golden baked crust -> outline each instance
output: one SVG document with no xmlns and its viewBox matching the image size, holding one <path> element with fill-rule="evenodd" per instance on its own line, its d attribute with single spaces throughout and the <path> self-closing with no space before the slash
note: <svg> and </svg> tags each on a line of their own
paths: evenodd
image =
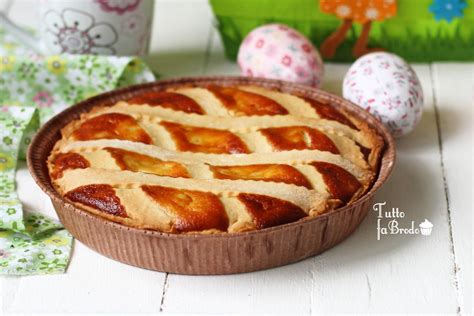
<svg viewBox="0 0 474 316">
<path fill-rule="evenodd" d="M 183 87 L 165 91 L 150 91 L 107 107 L 97 107 L 62 128 L 62 139 L 57 142 L 48 160 L 51 180 L 57 191 L 70 201 L 84 209 L 100 216 L 129 226 L 175 233 L 197 233 L 236 232 L 259 229 L 296 221 L 309 216 L 316 216 L 355 201 L 369 189 L 375 177 L 383 144 L 381 138 L 366 124 L 348 113 L 337 110 L 331 105 L 324 102 L 254 86 L 213 86 Z"/>
</svg>

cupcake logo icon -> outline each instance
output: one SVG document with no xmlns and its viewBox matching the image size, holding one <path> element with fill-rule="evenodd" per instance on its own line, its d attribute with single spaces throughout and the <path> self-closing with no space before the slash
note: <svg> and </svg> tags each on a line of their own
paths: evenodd
<svg viewBox="0 0 474 316">
<path fill-rule="evenodd" d="M 426 219 L 421 223 L 419 224 L 421 235 L 427 236 L 431 235 L 432 231 L 433 225 L 431 222 Z"/>
</svg>

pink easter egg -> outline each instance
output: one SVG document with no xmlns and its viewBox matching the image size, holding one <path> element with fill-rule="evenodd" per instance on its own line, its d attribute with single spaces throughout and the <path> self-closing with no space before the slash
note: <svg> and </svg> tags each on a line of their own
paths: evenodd
<svg viewBox="0 0 474 316">
<path fill-rule="evenodd" d="M 419 79 L 414 71 L 407 62 L 400 57 L 394 54 L 383 52 L 378 52 L 365 55 L 359 58 L 350 68 L 346 74 L 343 83 L 343 96 L 347 99 L 367 110 L 376 117 L 387 127 L 394 137 L 398 137 L 406 135 L 412 131 L 421 119 L 423 108 L 423 92 Z"/>
<path fill-rule="evenodd" d="M 238 56 L 238 63 L 244 76 L 258 77 L 284 80 L 299 83 L 316 87 L 320 86 L 324 72 L 322 60 L 318 51 L 308 39 L 296 30 L 282 24 L 268 24 L 255 29 L 248 34 L 240 46 Z"/>
</svg>

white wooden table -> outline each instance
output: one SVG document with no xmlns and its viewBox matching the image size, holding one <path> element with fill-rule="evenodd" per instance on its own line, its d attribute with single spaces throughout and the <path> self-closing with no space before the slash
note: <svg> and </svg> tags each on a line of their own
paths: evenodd
<svg viewBox="0 0 474 316">
<path fill-rule="evenodd" d="M 473 85 L 474 63 L 435 63 L 413 65 L 421 81 L 425 95 L 424 117 L 414 133 L 397 141 L 398 158 L 393 175 L 376 197 L 377 202 L 387 201 L 387 208 L 397 207 L 407 215 L 399 223 L 408 227 L 413 220 L 416 225 L 426 218 L 434 224 L 432 236 L 409 235 L 383 236 L 379 242 L 376 237 L 377 213 L 372 212 L 355 233 L 340 245 L 320 255 L 289 266 L 253 273 L 225 276 L 185 276 L 154 272 L 125 265 L 101 256 L 76 241 L 68 272 L 63 275 L 21 277 L 4 277 L 0 279 L 0 313 L 83 313 L 98 312 L 117 313 L 142 312 L 219 314 L 226 313 L 250 314 L 255 313 L 315 314 L 323 312 L 417 312 L 472 313 L 472 225 L 473 99 Z M 146 61 L 165 77 L 239 73 L 237 65 L 225 59 L 219 36 L 212 25 L 212 12 L 205 0 L 162 0 L 157 2 L 151 55 Z M 19 192 L 25 208 L 55 216 L 51 203 L 29 176 L 26 166 L 21 165 L 17 177 Z M 350 65 L 328 64 L 323 88 L 340 95 L 342 78 Z M 34 26 L 35 21 L 32 0 L 15 1 L 11 14 L 14 20 Z"/>
</svg>

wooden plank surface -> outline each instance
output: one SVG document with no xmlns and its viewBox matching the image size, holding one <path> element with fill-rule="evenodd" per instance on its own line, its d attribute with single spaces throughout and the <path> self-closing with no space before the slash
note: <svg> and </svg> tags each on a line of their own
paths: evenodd
<svg viewBox="0 0 474 316">
<path fill-rule="evenodd" d="M 440 149 L 445 189 L 445 195 L 449 210 L 447 219 L 450 225 L 451 233 L 452 258 L 455 262 L 455 280 L 458 293 L 458 303 L 462 313 L 473 312 L 472 302 L 473 296 L 472 290 L 473 278 L 472 274 L 473 224 L 473 196 L 472 187 L 473 136 L 474 76 L 474 64 L 464 64 L 441 63 L 431 67 L 440 138 L 439 140 L 442 145 Z"/>
<path fill-rule="evenodd" d="M 375 212 L 370 212 L 367 219 L 351 237 L 336 247 L 319 256 L 288 266 L 254 273 L 226 276 L 182 276 L 153 272 L 124 265 L 98 255 L 76 241 L 70 268 L 65 275 L 0 278 L 0 303 L 2 313 L 26 313 L 31 312 L 60 313 L 104 312 L 117 313 L 137 312 L 190 313 L 256 313 L 317 314 L 321 312 L 441 312 L 446 313 L 469 312 L 472 308 L 472 199 L 467 199 L 472 189 L 472 115 L 473 64 L 414 65 L 421 80 L 425 94 L 425 107 L 423 119 L 413 134 L 397 141 L 398 158 L 393 176 L 376 197 L 377 202 L 387 201 L 386 208 L 397 207 L 406 213 L 405 218 L 399 220 L 400 226 L 409 226 L 412 220 L 417 225 L 427 217 L 434 225 L 432 236 L 383 236 L 379 242 L 376 238 L 377 219 Z M 197 0 L 157 1 L 151 56 L 146 59 L 152 67 L 164 77 L 188 75 L 239 74 L 238 66 L 224 58 L 219 36 L 212 26 L 212 13 L 206 1 Z M 34 183 L 23 164 L 17 175 L 20 196 L 26 208 L 55 215 L 50 202 Z M 349 65 L 327 64 L 324 89 L 340 95 L 342 78 Z M 13 7 L 17 19 L 31 14 L 24 12 L 30 2 L 22 0 Z"/>
</svg>

